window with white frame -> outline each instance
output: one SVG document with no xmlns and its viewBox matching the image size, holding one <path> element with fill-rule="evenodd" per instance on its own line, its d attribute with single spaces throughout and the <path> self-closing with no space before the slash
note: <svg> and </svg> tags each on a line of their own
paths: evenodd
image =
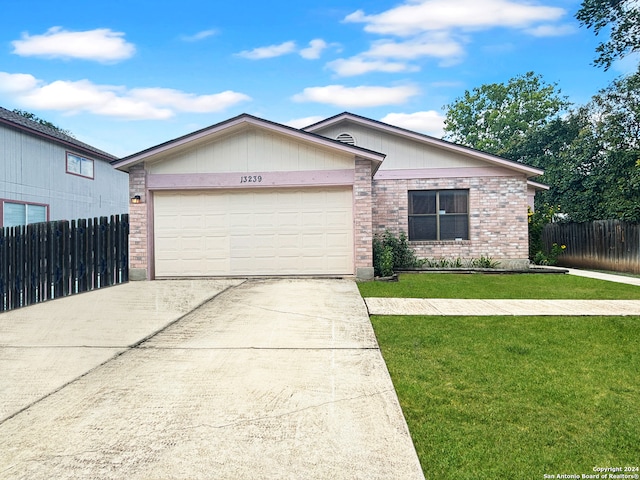
<svg viewBox="0 0 640 480">
<path fill-rule="evenodd" d="M 66 158 L 66 169 L 67 173 L 73 174 L 92 179 L 94 178 L 94 161 L 78 155 L 68 152 L 67 151 Z"/>
<path fill-rule="evenodd" d="M 468 190 L 422 190 L 408 192 L 409 206 L 408 211 L 409 241 L 469 240 Z"/>
<path fill-rule="evenodd" d="M 4 200 L 2 203 L 2 227 L 9 227 L 42 222 L 46 222 L 48 217 L 48 205 L 28 203 Z"/>
</svg>

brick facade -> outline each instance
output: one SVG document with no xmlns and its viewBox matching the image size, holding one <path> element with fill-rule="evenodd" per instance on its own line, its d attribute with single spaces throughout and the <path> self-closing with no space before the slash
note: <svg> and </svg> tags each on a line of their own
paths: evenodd
<svg viewBox="0 0 640 480">
<path fill-rule="evenodd" d="M 129 195 L 131 199 L 138 194 L 141 198 L 140 204 L 129 204 L 130 225 L 129 244 L 130 268 L 130 276 L 135 280 L 148 278 L 148 237 L 147 233 L 148 217 L 147 191 L 146 188 L 146 172 L 144 168 L 144 164 L 139 164 L 131 167 L 129 171 Z"/>
<path fill-rule="evenodd" d="M 408 190 L 419 190 L 469 189 L 469 240 L 457 241 L 418 241 L 410 243 L 418 257 L 425 258 L 471 259 L 483 256 L 499 261 L 503 268 L 526 268 L 528 263 L 527 183 L 525 177 L 470 177 L 462 178 L 407 179 L 374 180 L 372 196 L 373 228 L 374 234 L 381 234 L 387 228 L 396 234 L 402 231 L 408 233 Z"/>
<path fill-rule="evenodd" d="M 372 166 L 370 161 L 360 159 L 356 158 L 354 184 L 354 239 L 355 263 L 356 277 L 364 279 L 373 278 L 373 256 L 372 245 L 373 237 L 372 194 Z"/>
</svg>

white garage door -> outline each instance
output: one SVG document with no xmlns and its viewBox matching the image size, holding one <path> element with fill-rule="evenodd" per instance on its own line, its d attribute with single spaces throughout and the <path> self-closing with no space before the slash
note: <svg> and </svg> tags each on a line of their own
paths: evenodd
<svg viewBox="0 0 640 480">
<path fill-rule="evenodd" d="M 155 273 L 157 277 L 235 275 L 353 274 L 353 200 L 351 188 L 270 189 L 214 192 L 156 192 L 154 196 L 154 221 Z"/>
</svg>

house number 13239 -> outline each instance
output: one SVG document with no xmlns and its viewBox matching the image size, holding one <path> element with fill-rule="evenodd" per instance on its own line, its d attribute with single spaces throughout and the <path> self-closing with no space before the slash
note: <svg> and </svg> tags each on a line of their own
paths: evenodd
<svg viewBox="0 0 640 480">
<path fill-rule="evenodd" d="M 241 176 L 240 179 L 240 183 L 258 183 L 262 182 L 262 176 L 258 175 L 259 176 Z"/>
</svg>

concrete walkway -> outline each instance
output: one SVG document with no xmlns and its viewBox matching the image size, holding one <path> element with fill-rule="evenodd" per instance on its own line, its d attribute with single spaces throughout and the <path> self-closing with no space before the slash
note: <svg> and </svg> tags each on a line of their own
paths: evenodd
<svg viewBox="0 0 640 480">
<path fill-rule="evenodd" d="M 561 270 L 566 270 L 571 275 L 579 276 L 596 279 L 632 285 L 640 286 L 640 278 L 622 275 L 604 273 L 585 270 L 566 268 L 561 268 Z M 546 267 L 549 268 L 555 268 L 553 267 Z"/>
<path fill-rule="evenodd" d="M 238 281 L 204 280 L 137 282 L 62 299 L 0 315 L 0 464 L 0 478 L 15 479 L 301 479 L 424 479 L 396 394 L 355 282 L 344 280 L 284 280 Z"/>
<path fill-rule="evenodd" d="M 527 315 L 575 316 L 626 315 L 640 315 L 640 300 L 534 300 L 464 299 L 428 299 L 406 298 L 366 298 L 365 301 L 370 315 L 409 315 L 462 316 Z M 640 286 L 640 278 L 631 277 L 572 269 L 561 269 L 568 270 L 569 274 L 602 280 Z M 640 288 L 638 294 L 640 299 Z"/>
</svg>

